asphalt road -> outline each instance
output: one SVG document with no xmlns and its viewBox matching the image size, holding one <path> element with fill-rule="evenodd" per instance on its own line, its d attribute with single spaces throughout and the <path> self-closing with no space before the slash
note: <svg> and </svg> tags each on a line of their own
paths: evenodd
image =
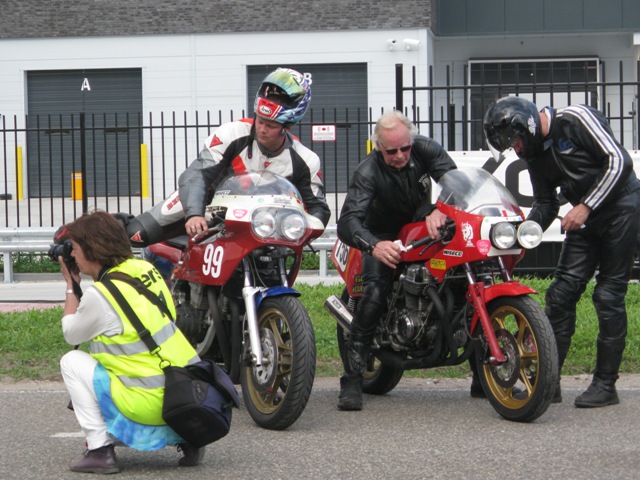
<svg viewBox="0 0 640 480">
<path fill-rule="evenodd" d="M 317 378 L 309 403 L 299 420 L 286 431 L 267 431 L 256 426 L 244 408 L 235 411 L 230 435 L 209 446 L 202 466 L 187 469 L 177 467 L 178 454 L 173 447 L 154 452 L 138 452 L 125 447 L 116 448 L 122 472 L 117 478 L 144 479 L 305 479 L 454 479 L 519 478 L 550 479 L 637 479 L 640 471 L 640 376 L 624 376 L 619 380 L 621 405 L 587 410 L 573 407 L 573 400 L 589 383 L 588 377 L 563 379 L 564 404 L 552 405 L 540 419 L 530 424 L 511 423 L 498 416 L 487 401 L 469 398 L 469 379 L 422 380 L 405 378 L 394 391 L 384 396 L 365 396 L 365 409 L 360 412 L 341 412 L 336 409 L 338 380 L 334 378 Z M 73 413 L 65 408 L 69 398 L 61 383 L 0 384 L 0 422 L 2 434 L 0 445 L 0 479 L 49 479 L 94 478 L 68 471 L 68 463 L 83 452 L 84 442 Z"/>
</svg>

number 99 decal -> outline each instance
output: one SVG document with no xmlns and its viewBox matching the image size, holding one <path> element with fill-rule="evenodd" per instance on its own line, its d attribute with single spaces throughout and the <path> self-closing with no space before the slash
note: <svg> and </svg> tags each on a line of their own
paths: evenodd
<svg viewBox="0 0 640 480">
<path fill-rule="evenodd" d="M 223 255 L 224 251 L 221 246 L 216 246 L 209 244 L 206 248 L 203 256 L 203 260 L 202 271 L 204 275 L 210 275 L 214 278 L 220 277 Z"/>
</svg>

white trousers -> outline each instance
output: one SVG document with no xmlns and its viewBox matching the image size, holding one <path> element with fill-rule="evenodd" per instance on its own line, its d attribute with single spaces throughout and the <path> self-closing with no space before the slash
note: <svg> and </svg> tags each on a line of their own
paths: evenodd
<svg viewBox="0 0 640 480">
<path fill-rule="evenodd" d="M 107 433 L 107 427 L 99 406 L 93 383 L 95 368 L 98 362 L 88 353 L 78 350 L 72 350 L 64 355 L 60 360 L 61 372 L 65 385 L 71 398 L 76 417 L 86 438 L 87 448 L 91 450 L 113 443 L 111 436 Z"/>
</svg>

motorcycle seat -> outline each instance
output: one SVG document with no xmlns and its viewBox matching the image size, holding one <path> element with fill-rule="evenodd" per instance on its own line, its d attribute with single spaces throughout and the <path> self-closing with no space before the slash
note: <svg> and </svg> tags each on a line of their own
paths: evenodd
<svg viewBox="0 0 640 480">
<path fill-rule="evenodd" d="M 185 235 L 181 235 L 167 240 L 166 242 L 167 244 L 180 249 L 184 250 L 188 244 L 189 238 L 185 233 Z"/>
</svg>

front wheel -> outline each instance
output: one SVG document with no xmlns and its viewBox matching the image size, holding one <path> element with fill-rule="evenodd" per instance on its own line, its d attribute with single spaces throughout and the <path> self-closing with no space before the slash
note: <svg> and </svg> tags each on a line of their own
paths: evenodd
<svg viewBox="0 0 640 480">
<path fill-rule="evenodd" d="M 246 366 L 241 370 L 241 382 L 243 398 L 249 413 L 256 423 L 265 429 L 280 430 L 285 429 L 294 423 L 302 413 L 308 401 L 314 381 L 316 353 L 313 327 L 308 313 L 300 301 L 294 297 L 285 295 L 263 299 L 258 312 L 258 324 L 263 357 L 263 364 L 259 366 L 254 365 Z"/>
<path fill-rule="evenodd" d="M 527 296 L 501 297 L 487 303 L 487 310 L 499 345 L 506 358 L 506 363 L 493 366 L 488 359 L 488 349 L 478 348 L 477 355 L 480 380 L 489 401 L 496 411 L 507 420 L 522 422 L 530 422 L 541 416 L 547 409 L 553 397 L 558 376 L 558 360 L 556 343 L 548 318 L 535 300 Z"/>
</svg>

